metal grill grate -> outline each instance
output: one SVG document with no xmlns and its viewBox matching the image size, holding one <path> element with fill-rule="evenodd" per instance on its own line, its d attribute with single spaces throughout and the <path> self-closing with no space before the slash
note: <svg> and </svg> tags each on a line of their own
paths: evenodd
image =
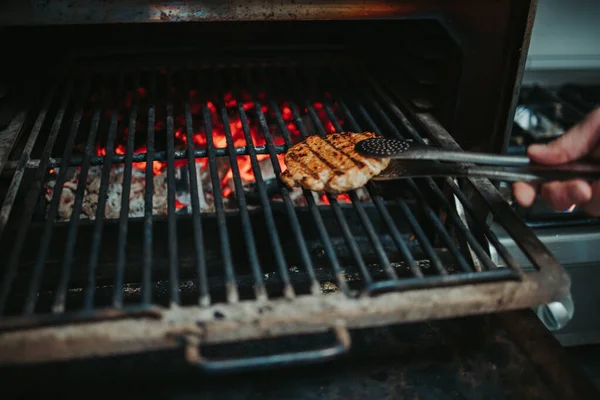
<svg viewBox="0 0 600 400">
<path fill-rule="evenodd" d="M 281 156 L 289 146 L 311 134 L 325 135 L 330 131 L 373 131 L 378 134 L 453 147 L 457 145 L 428 112 L 420 112 L 398 94 L 402 87 L 387 86 L 363 69 L 344 66 L 235 64 L 215 67 L 154 70 L 82 71 L 66 78 L 45 94 L 36 116 L 30 108 L 11 159 L 3 165 L 7 186 L 0 215 L 1 250 L 7 257 L 1 269 L 0 302 L 0 329 L 10 330 L 91 319 L 124 318 L 136 315 L 164 316 L 161 306 L 196 305 L 211 311 L 210 322 L 219 323 L 226 311 L 213 311 L 222 305 L 261 307 L 279 298 L 306 317 L 317 311 L 307 304 L 314 298 L 322 312 L 331 306 L 331 319 L 340 318 L 350 327 L 527 306 L 556 296 L 568 282 L 551 256 L 500 198 L 487 180 L 465 182 L 469 195 L 453 179 L 411 179 L 385 184 L 370 183 L 363 189 L 339 196 L 290 191 L 276 180 L 282 168 Z M 461 301 L 455 292 L 429 292 L 433 303 L 417 305 L 412 315 L 406 304 L 389 297 L 389 315 L 367 307 L 371 299 L 385 298 L 385 293 L 414 295 L 414 290 L 452 287 L 497 281 L 499 286 L 468 286 Z M 541 271 L 525 274 L 487 226 L 487 212 L 496 216 Z M 330 325 L 315 316 L 295 324 L 280 320 L 287 328 L 275 329 L 276 334 L 319 331 Z M 62 218 L 63 190 L 44 191 L 50 178 L 58 189 L 69 183 L 73 169 L 77 171 L 70 218 Z M 80 217 L 90 190 L 86 182 L 100 178 L 95 215 Z M 205 335 L 206 342 L 259 337 L 264 326 L 253 331 L 240 329 L 235 333 Z M 166 188 L 166 213 L 156 212 L 156 168 Z M 122 169 L 122 195 L 113 202 L 113 165 Z M 106 217 L 107 200 L 120 205 L 117 218 Z M 130 217 L 130 204 L 140 201 L 145 205 L 141 215 Z M 508 268 L 498 268 L 490 253 L 501 256 Z M 181 207 L 181 187 L 190 201 Z M 142 180 L 144 188 L 131 188 Z"/>
</svg>

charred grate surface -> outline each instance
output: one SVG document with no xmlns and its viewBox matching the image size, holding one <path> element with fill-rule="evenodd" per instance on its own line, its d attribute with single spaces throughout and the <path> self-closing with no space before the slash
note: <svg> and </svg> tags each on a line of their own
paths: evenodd
<svg viewBox="0 0 600 400">
<path fill-rule="evenodd" d="M 424 141 L 435 139 L 407 101 L 358 66 L 281 65 L 248 63 L 191 68 L 89 70 L 83 67 L 59 80 L 43 94 L 40 105 L 32 106 L 23 122 L 20 137 L 2 170 L 0 224 L 0 252 L 5 256 L 0 271 L 0 321 L 8 322 L 11 316 L 55 315 L 71 312 L 89 316 L 100 310 L 173 305 L 208 305 L 342 292 L 349 296 L 372 295 L 382 292 L 521 279 L 520 267 L 499 242 L 454 180 L 409 179 L 391 184 L 368 184 L 365 188 L 337 196 L 287 189 L 278 180 L 286 149 L 307 136 L 339 131 L 373 131 L 380 135 Z M 488 246 L 503 259 L 508 268 L 497 268 Z M 465 213 L 459 215 L 455 202 Z"/>
</svg>

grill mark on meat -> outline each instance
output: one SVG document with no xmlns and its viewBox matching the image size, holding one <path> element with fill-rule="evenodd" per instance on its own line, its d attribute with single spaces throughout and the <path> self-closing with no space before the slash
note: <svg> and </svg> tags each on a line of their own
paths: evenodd
<svg viewBox="0 0 600 400">
<path fill-rule="evenodd" d="M 345 135 L 343 131 L 342 134 L 333 134 L 329 140 L 336 141 L 336 148 L 345 154 L 358 165 L 362 168 L 362 167 L 366 166 L 377 175 L 382 169 L 370 162 L 368 157 L 361 156 L 354 151 L 354 146 L 361 141 L 375 136 L 367 133 L 360 134 L 352 133 Z M 360 160 L 355 158 L 357 154 L 361 159 Z"/>
<path fill-rule="evenodd" d="M 294 159 L 288 159 L 286 156 L 286 163 L 287 169 L 281 175 L 283 182 L 287 184 L 288 187 L 296 187 L 300 181 L 302 187 L 314 187 L 316 191 L 325 190 L 325 183 L 316 175 L 311 170 L 306 168 L 303 163 L 295 161 Z M 294 175 L 289 171 L 295 171 Z"/>
<path fill-rule="evenodd" d="M 315 191 L 325 190 L 334 193 L 339 193 L 358 188 L 366 184 L 371 177 L 377 174 L 387 166 L 389 160 L 370 159 L 359 154 L 354 151 L 354 146 L 358 141 L 377 136 L 369 132 L 362 133 L 336 133 L 322 137 L 315 135 L 309 137 L 289 149 L 284 159 L 287 169 L 281 175 L 282 181 L 290 187 L 299 186 Z"/>
<path fill-rule="evenodd" d="M 302 148 L 298 150 L 292 149 L 288 154 L 302 164 L 305 169 L 310 170 L 312 174 L 316 174 L 316 178 L 324 180 L 326 183 L 330 178 L 330 174 L 332 171 L 332 167 L 315 152 L 309 147 L 308 149 Z"/>
<path fill-rule="evenodd" d="M 362 160 L 357 159 L 353 156 L 351 152 L 353 152 L 355 143 L 347 140 L 339 134 L 335 133 L 325 140 L 330 144 L 330 145 L 350 159 L 357 167 L 362 168 L 366 166 L 371 167 Z"/>
<path fill-rule="evenodd" d="M 289 159 L 301 165 L 304 171 L 305 172 L 315 179 L 319 179 L 319 174 L 313 171 L 309 168 L 303 163 L 301 158 L 297 157 L 299 156 L 293 153 L 289 155 Z M 298 155 L 300 156 L 304 155 L 302 153 Z"/>
<path fill-rule="evenodd" d="M 325 137 L 313 136 L 307 140 L 307 144 L 312 151 L 316 153 L 319 158 L 329 165 L 337 179 L 331 178 L 326 185 L 330 191 L 339 192 L 337 188 L 349 186 L 349 182 L 356 182 L 359 187 L 363 185 L 367 180 L 364 174 L 361 174 L 363 168 L 366 168 L 362 162 L 357 162 L 346 154 L 338 149 L 334 144 L 327 139 L 334 135 L 330 135 Z"/>
<path fill-rule="evenodd" d="M 341 163 L 337 165 L 330 162 L 330 157 L 336 157 L 327 153 L 327 148 L 322 145 L 327 143 L 325 140 L 319 136 L 314 135 L 307 138 L 306 142 L 309 148 L 315 156 L 325 164 L 331 169 L 335 175 L 341 175 L 345 172 L 339 168 Z"/>
</svg>

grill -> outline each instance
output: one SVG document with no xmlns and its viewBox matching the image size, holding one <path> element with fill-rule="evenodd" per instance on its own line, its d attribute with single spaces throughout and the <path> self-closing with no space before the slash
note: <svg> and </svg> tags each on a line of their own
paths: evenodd
<svg viewBox="0 0 600 400">
<path fill-rule="evenodd" d="M 224 58 L 209 52 L 178 50 L 150 56 L 75 52 L 56 70 L 15 95 L 26 103 L 5 129 L 0 154 L 2 173 L 0 224 L 0 251 L 8 256 L 0 271 L 0 363 L 35 362 L 183 347 L 186 360 L 212 373 L 332 359 L 351 347 L 348 329 L 528 307 L 555 300 L 568 292 L 569 280 L 560 266 L 487 179 L 410 179 L 384 184 L 369 183 L 365 188 L 337 196 L 287 189 L 278 181 L 286 149 L 309 135 L 341 131 L 364 131 L 457 149 L 459 145 L 438 120 L 448 119 L 447 102 L 434 99 L 442 91 L 455 94 L 454 75 L 446 62 L 457 54 L 450 48 L 443 57 L 415 56 L 413 62 L 387 63 L 330 46 L 294 49 L 285 55 L 267 48 Z M 200 353 L 207 345 L 331 332 L 336 340 L 326 346 L 244 358 L 208 359 Z M 524 271 L 488 227 L 498 221 L 536 267 Z M 434 80 L 443 69 L 446 80 Z M 497 267 L 499 257 L 507 267 Z"/>
</svg>

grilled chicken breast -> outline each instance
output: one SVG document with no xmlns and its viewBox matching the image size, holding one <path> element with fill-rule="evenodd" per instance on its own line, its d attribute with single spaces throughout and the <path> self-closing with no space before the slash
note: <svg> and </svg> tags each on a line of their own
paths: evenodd
<svg viewBox="0 0 600 400">
<path fill-rule="evenodd" d="M 281 175 L 282 181 L 291 188 L 298 186 L 314 191 L 324 191 L 332 193 L 341 193 L 362 187 L 374 176 L 378 174 L 389 165 L 390 160 L 365 157 L 354 150 L 355 144 L 362 140 L 375 137 L 374 133 L 367 132 L 361 133 L 349 133 L 344 132 L 326 135 L 325 137 L 311 136 L 304 141 L 295 145 L 289 149 L 284 159 L 287 169 Z"/>
</svg>

